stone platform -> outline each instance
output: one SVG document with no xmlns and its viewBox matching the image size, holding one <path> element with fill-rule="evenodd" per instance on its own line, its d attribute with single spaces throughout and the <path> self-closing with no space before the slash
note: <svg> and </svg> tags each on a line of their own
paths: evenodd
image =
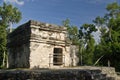
<svg viewBox="0 0 120 80">
<path fill-rule="evenodd" d="M 7 70 L 0 70 L 0 80 L 116 80 L 116 78 L 112 76 L 106 76 L 108 75 L 107 73 L 103 73 L 102 70 L 95 68 L 97 69 L 93 68 L 95 69 L 89 68 L 88 70 L 85 66 L 84 69 L 81 67 L 77 67 L 75 68 L 71 68 L 55 69 L 37 69 L 33 70 L 27 69 L 21 69 L 15 70 L 17 69 Z"/>
</svg>

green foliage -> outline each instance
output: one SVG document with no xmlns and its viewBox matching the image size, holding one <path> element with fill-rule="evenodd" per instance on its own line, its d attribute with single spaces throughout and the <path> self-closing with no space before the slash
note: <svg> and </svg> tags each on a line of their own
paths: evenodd
<svg viewBox="0 0 120 80">
<path fill-rule="evenodd" d="M 0 25 L 0 65 L 2 65 L 3 55 L 4 51 L 6 51 L 6 30 L 4 26 L 2 25 Z"/>
<path fill-rule="evenodd" d="M 120 7 L 118 3 L 117 2 L 113 2 L 115 3 L 108 4 L 106 8 L 106 9 L 109 13 L 108 12 L 109 17 L 111 17 L 118 18 L 116 17 L 120 16 L 120 12 L 119 14 L 120 10 Z"/>
<path fill-rule="evenodd" d="M 70 24 L 70 20 L 68 19 L 67 19 L 63 21 L 63 26 L 65 26 L 67 28 L 68 32 L 68 36 L 73 45 L 79 45 L 80 46 L 79 51 L 80 55 L 79 53 L 80 56 L 78 57 L 82 60 L 79 61 L 81 61 L 81 65 L 85 64 L 86 65 L 92 65 L 93 63 L 93 55 L 94 51 L 95 41 L 93 36 L 92 33 L 97 31 L 96 27 L 94 26 L 96 25 L 90 24 L 84 24 L 80 27 L 79 31 L 77 26 L 74 26 Z"/>
<path fill-rule="evenodd" d="M 10 4 L 3 3 L 3 6 L 0 6 L 0 17 L 2 18 L 2 22 L 8 25 L 10 24 L 8 23 L 18 23 L 21 19 L 21 12 L 17 9 L 19 8 L 14 7 Z"/>
<path fill-rule="evenodd" d="M 105 22 L 105 19 L 99 16 L 95 18 L 96 19 L 92 21 L 97 25 L 95 26 L 99 27 L 104 26 Z"/>
<path fill-rule="evenodd" d="M 7 38 L 6 40 L 7 32 L 7 28 L 8 28 L 10 24 L 17 23 L 21 20 L 21 12 L 15 7 L 10 4 L 3 3 L 2 7 L 1 5 L 0 8 L 0 20 L 1 18 L 0 23 L 0 66 L 5 67 L 7 60 L 6 62 L 7 57 L 6 59 L 7 52 L 6 54 L 7 51 L 6 48 Z"/>
<path fill-rule="evenodd" d="M 93 57 L 94 51 L 95 41 L 93 36 L 92 33 L 97 31 L 96 27 L 94 26 L 96 25 L 90 24 L 84 24 L 80 27 L 79 34 L 79 38 L 82 43 L 80 46 L 81 49 L 79 50 L 81 50 L 80 53 L 83 59 L 80 60 L 84 63 L 82 64 L 91 65 L 93 64 Z"/>
<path fill-rule="evenodd" d="M 102 17 L 99 16 L 94 19 L 93 22 L 95 24 L 84 24 L 80 27 L 79 32 L 76 26 L 71 26 L 70 23 L 69 19 L 63 21 L 63 25 L 68 28 L 68 35 L 73 44 L 79 44 L 80 48 L 80 57 L 81 65 L 83 64 L 88 65 L 92 65 L 93 63 L 97 64 L 95 65 L 108 66 L 110 62 L 110 66 L 115 67 L 117 71 L 120 71 L 120 5 L 118 3 L 114 2 L 115 3 L 108 4 L 106 8 L 106 9 L 108 12 Z M 92 33 L 97 31 L 98 28 L 99 33 L 100 31 L 100 42 L 96 45 L 95 46 L 95 41 L 93 36 Z M 97 29 L 95 28 L 97 27 Z M 77 34 L 78 36 L 76 36 Z M 79 40 L 78 38 L 79 37 Z"/>
<path fill-rule="evenodd" d="M 99 17 L 99 19 L 95 19 L 95 21 L 94 22 L 97 26 L 99 21 L 99 26 L 101 26 L 100 30 L 101 34 L 101 41 L 97 46 L 96 44 L 94 55 L 95 56 L 95 60 L 97 60 L 100 56 L 104 55 L 103 58 L 101 58 L 100 62 L 97 64 L 106 66 L 108 65 L 108 61 L 110 61 L 110 65 L 113 67 L 115 67 L 117 71 L 120 71 L 120 66 L 119 68 L 120 64 L 120 57 L 119 59 L 120 55 L 120 5 L 117 4 L 119 3 L 110 3 L 112 4 L 108 4 L 106 10 L 107 8 L 108 13 L 102 18 Z M 100 24 L 101 19 L 104 19 L 101 21 L 105 21 L 101 23 Z M 105 26 L 107 27 L 103 27 L 103 25 Z"/>
<path fill-rule="evenodd" d="M 79 45 L 78 30 L 78 27 L 76 26 L 74 26 L 70 24 L 70 20 L 68 19 L 67 19 L 63 21 L 63 26 L 65 26 L 66 27 L 68 32 L 68 36 L 73 45 Z"/>
</svg>

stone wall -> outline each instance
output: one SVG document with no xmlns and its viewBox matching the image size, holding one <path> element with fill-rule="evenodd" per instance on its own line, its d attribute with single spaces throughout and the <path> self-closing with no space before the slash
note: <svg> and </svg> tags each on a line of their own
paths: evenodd
<svg viewBox="0 0 120 80">
<path fill-rule="evenodd" d="M 29 68 L 30 67 L 29 63 L 29 59 L 30 47 L 29 49 L 30 46 L 29 41 L 30 43 L 29 39 L 30 41 L 30 32 L 31 34 L 29 26 L 31 25 L 28 23 L 26 23 L 20 26 L 10 34 L 8 36 L 7 50 L 8 52 L 8 67 L 11 68 L 20 68 L 18 67 L 25 68 Z"/>
<path fill-rule="evenodd" d="M 37 48 L 34 49 L 36 50 L 32 50 L 30 56 L 30 60 L 33 60 L 31 61 L 30 62 L 30 68 L 35 68 L 33 67 L 40 68 L 46 68 L 55 67 L 59 67 L 70 66 L 71 65 L 70 54 L 69 55 L 70 51 L 69 53 L 70 49 L 69 47 L 64 47 L 52 45 L 41 43 L 41 44 L 33 42 L 31 42 L 31 47 L 33 44 L 33 46 L 38 44 Z M 57 66 L 53 65 L 53 53 L 54 49 L 53 51 L 54 48 L 62 48 L 63 52 L 63 65 L 61 65 Z"/>
<path fill-rule="evenodd" d="M 13 71 L 0 71 L 0 76 L 1 74 L 0 79 L 1 80 L 92 80 L 90 73 L 85 70 L 13 70 L 15 71 L 11 70 Z"/>
<path fill-rule="evenodd" d="M 0 70 L 0 80 L 118 80 L 114 78 L 116 77 L 109 76 L 108 78 L 107 74 L 103 74 L 101 70 L 97 69 L 81 69 L 75 68 L 77 69 L 72 68 L 70 69 L 46 69 L 30 70 Z"/>
<path fill-rule="evenodd" d="M 79 52 L 79 46 L 73 45 L 71 45 L 70 48 L 70 52 L 71 62 L 71 66 L 77 66 L 79 62 L 79 56 L 78 58 L 79 54 L 78 56 Z"/>
<path fill-rule="evenodd" d="M 42 68 L 57 67 L 72 66 L 76 66 L 77 62 L 78 62 L 76 54 L 77 51 L 74 50 L 76 50 L 75 47 L 71 47 L 71 43 L 67 36 L 67 29 L 64 27 L 51 24 L 38 22 L 36 21 L 30 20 L 30 21 L 20 26 L 14 31 L 12 33 L 8 35 L 8 58 L 9 68 Z M 54 63 L 55 57 L 54 50 L 55 48 L 59 48 L 63 51 L 60 54 L 62 55 L 61 64 L 62 65 L 53 65 Z M 59 57 L 61 56 L 56 56 Z M 59 53 L 58 51 L 57 53 Z M 72 53 L 72 57 L 71 55 Z"/>
<path fill-rule="evenodd" d="M 117 80 L 117 75 L 115 71 L 115 68 L 111 67 L 103 67 L 97 66 L 99 67 L 93 66 L 82 66 L 78 67 L 72 67 L 70 68 L 70 66 L 69 69 L 75 69 L 90 70 L 100 70 L 102 74 L 106 74 L 106 77 L 111 77 L 115 79 L 116 80 Z M 64 69 L 68 69 L 68 68 L 64 68 Z M 119 80 L 119 79 L 118 78 L 118 80 Z"/>
<path fill-rule="evenodd" d="M 61 67 L 68 66 L 72 65 L 69 63 L 71 63 L 70 54 L 70 43 L 66 40 L 67 38 L 67 32 L 65 27 L 58 26 L 49 24 L 37 23 L 33 21 L 32 20 L 31 27 L 31 32 L 30 47 L 31 52 L 30 55 L 30 66 L 31 64 L 30 68 L 36 67 L 39 68 L 57 67 Z M 53 65 L 53 58 L 54 52 L 54 48 L 61 48 L 63 53 L 63 65 L 61 65 L 57 66 Z"/>
<path fill-rule="evenodd" d="M 29 68 L 30 67 L 29 60 L 29 54 L 30 56 L 29 51 L 30 53 L 29 48 L 29 44 L 25 44 L 23 45 L 22 45 L 18 47 L 13 47 L 12 49 L 8 49 L 10 53 L 8 53 L 9 59 L 8 57 L 9 64 L 9 68 Z"/>
</svg>

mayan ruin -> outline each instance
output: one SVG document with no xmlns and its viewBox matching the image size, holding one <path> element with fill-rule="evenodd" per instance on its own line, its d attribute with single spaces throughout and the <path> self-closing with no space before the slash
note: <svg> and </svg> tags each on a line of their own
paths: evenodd
<svg viewBox="0 0 120 80">
<path fill-rule="evenodd" d="M 7 0 L 1 0 L 0 3 L 0 80 L 120 80 L 120 0 L 62 0 Z"/>
<path fill-rule="evenodd" d="M 71 45 L 71 43 L 69 39 L 67 37 L 67 29 L 64 27 L 50 24 L 46 23 L 36 22 L 38 21 L 36 21 L 31 20 L 26 23 L 20 26 L 8 36 L 8 63 L 10 68 L 42 68 L 57 67 L 74 66 L 76 66 L 78 62 L 78 59 L 76 55 L 77 51 L 76 47 Z"/>
</svg>

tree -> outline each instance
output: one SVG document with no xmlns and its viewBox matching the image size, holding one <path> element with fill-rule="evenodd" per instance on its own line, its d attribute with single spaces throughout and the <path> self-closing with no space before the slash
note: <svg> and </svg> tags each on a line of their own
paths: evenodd
<svg viewBox="0 0 120 80">
<path fill-rule="evenodd" d="M 21 12 L 17 9 L 19 8 L 14 7 L 10 4 L 3 3 L 3 6 L 0 6 L 0 16 L 2 20 L 1 19 L 2 23 L 4 23 L 8 28 L 8 26 L 11 27 L 10 30 L 11 33 L 12 26 L 9 26 L 14 23 L 18 23 L 21 19 L 22 17 L 21 16 Z"/>
<path fill-rule="evenodd" d="M 13 27 L 9 25 L 15 23 L 18 23 L 21 19 L 21 13 L 18 9 L 18 8 L 15 7 L 10 4 L 3 3 L 2 7 L 1 5 L 0 8 L 0 20 L 1 18 L 0 23 L 0 60 L 4 63 L 0 63 L 0 66 L 1 64 L 4 68 L 5 64 L 4 62 L 6 62 L 5 59 L 6 59 L 5 55 L 7 55 L 6 53 L 7 49 L 6 51 L 6 46 L 7 38 L 6 40 L 7 32 L 8 31 L 6 31 L 8 27 Z M 10 33 L 12 30 L 11 29 L 13 28 L 10 28 Z"/>
<path fill-rule="evenodd" d="M 87 65 L 92 65 L 93 63 L 93 57 L 94 51 L 95 41 L 93 37 L 92 33 L 97 31 L 96 27 L 94 26 L 96 25 L 90 24 L 84 24 L 80 27 L 79 34 L 79 38 L 82 43 L 80 47 L 81 49 L 80 48 L 81 52 L 80 50 L 81 54 L 80 52 L 81 56 L 82 59 L 80 60 L 82 61 L 81 64 L 82 66 L 82 62 Z"/>
<path fill-rule="evenodd" d="M 79 31 L 77 26 L 74 26 L 70 24 L 70 20 L 68 19 L 67 19 L 63 21 L 63 26 L 65 26 L 67 28 L 68 32 L 68 36 L 73 45 L 78 45 L 79 47 L 79 54 L 80 52 L 79 57 L 81 60 L 80 59 L 81 65 L 84 63 L 87 65 L 88 64 L 89 65 L 93 64 L 93 59 L 94 47 L 95 41 L 93 37 L 92 33 L 97 31 L 97 30 L 93 24 L 83 24 L 80 28 L 80 29 Z"/>
<path fill-rule="evenodd" d="M 108 66 L 106 65 L 112 66 L 116 68 L 116 70 L 120 71 L 120 62 L 117 61 L 120 61 L 119 56 L 120 58 L 120 5 L 118 3 L 114 2 L 115 3 L 108 4 L 106 8 L 106 9 L 108 12 L 103 18 L 95 19 L 95 21 L 94 21 L 97 26 L 99 22 L 101 27 L 102 26 L 100 31 L 101 33 L 101 39 L 100 43 L 96 46 L 95 51 L 96 60 L 101 56 L 103 56 L 103 59 L 102 57 L 99 63 L 99 65 L 101 65 Z M 102 19 L 102 23 L 101 23 L 100 22 Z M 103 26 L 104 24 L 104 28 Z"/>
<path fill-rule="evenodd" d="M 1 67 L 4 66 L 5 55 L 6 49 L 6 41 L 7 43 L 6 38 L 6 31 L 4 25 L 3 26 L 1 22 L 0 25 L 0 63 Z"/>
<path fill-rule="evenodd" d="M 68 32 L 68 36 L 73 45 L 79 45 L 79 40 L 78 35 L 79 31 L 77 26 L 74 26 L 70 24 L 70 20 L 68 19 L 67 19 L 63 21 L 63 26 L 65 26 L 66 27 Z"/>
</svg>

